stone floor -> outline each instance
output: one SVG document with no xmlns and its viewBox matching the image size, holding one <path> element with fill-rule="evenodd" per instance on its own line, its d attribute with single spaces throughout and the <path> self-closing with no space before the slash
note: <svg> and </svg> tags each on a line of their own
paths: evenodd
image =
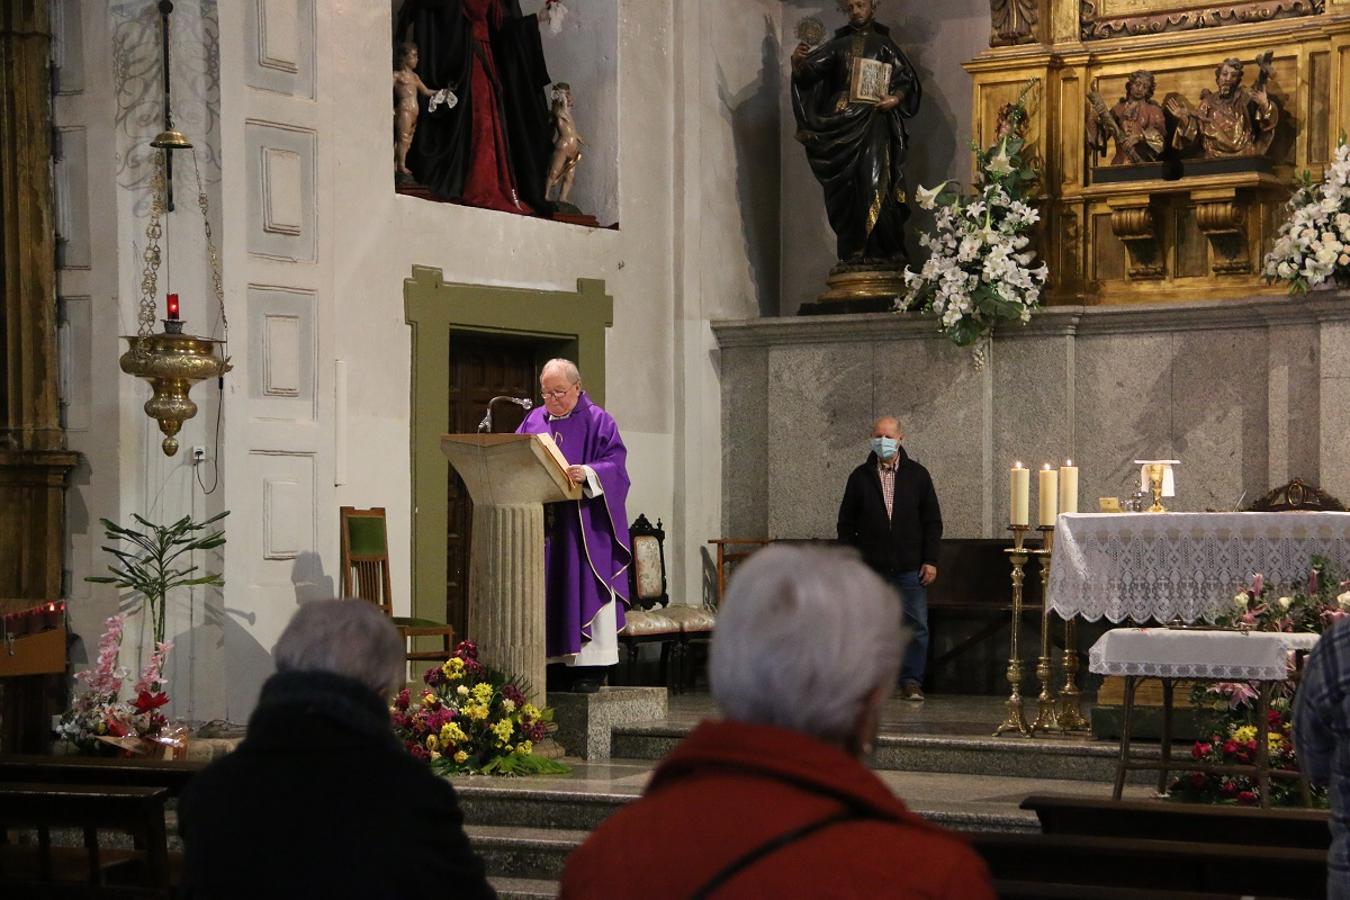
<svg viewBox="0 0 1350 900">
<path fill-rule="evenodd" d="M 1018 806 L 1031 793 L 1051 793 L 1109 799 L 1117 749 L 1115 741 L 1099 741 L 1087 736 L 991 737 L 1007 711 L 1004 697 L 934 696 L 922 704 L 895 700 L 886 705 L 875 754 L 869 763 L 880 779 L 914 811 L 945 827 L 969 831 L 1038 831 L 1036 816 Z M 665 719 L 614 728 L 614 757 L 605 763 L 566 759 L 573 768 L 568 776 L 515 779 L 460 777 L 453 779 L 465 813 L 467 831 L 486 861 L 503 898 L 551 898 L 565 858 L 597 824 L 642 793 L 656 764 L 701 720 L 718 715 L 716 706 L 706 694 L 671 696 Z M 1148 798 L 1154 793 L 1142 774 L 1125 788 L 1128 798 Z M 1034 700 L 1027 713 L 1034 716 Z"/>
</svg>

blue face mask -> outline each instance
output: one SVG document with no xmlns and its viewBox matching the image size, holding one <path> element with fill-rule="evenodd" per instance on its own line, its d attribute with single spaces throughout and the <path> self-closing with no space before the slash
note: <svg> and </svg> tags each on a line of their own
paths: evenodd
<svg viewBox="0 0 1350 900">
<path fill-rule="evenodd" d="M 898 440 L 888 437 L 873 437 L 871 440 L 871 449 L 881 460 L 888 460 L 896 455 L 899 445 Z"/>
</svg>

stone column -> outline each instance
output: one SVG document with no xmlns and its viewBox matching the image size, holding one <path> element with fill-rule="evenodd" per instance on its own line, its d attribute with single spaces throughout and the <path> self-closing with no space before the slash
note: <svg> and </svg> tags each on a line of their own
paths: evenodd
<svg viewBox="0 0 1350 900">
<path fill-rule="evenodd" d="M 468 624 L 470 637 L 477 642 L 483 664 L 523 677 L 529 684 L 531 701 L 542 707 L 545 693 L 545 582 L 543 545 L 544 515 L 542 503 L 493 506 L 482 503 L 474 504 Z"/>
</svg>

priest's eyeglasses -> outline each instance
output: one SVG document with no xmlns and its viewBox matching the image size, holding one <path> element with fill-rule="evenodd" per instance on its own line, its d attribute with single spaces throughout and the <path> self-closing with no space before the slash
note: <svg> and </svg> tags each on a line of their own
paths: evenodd
<svg viewBox="0 0 1350 900">
<path fill-rule="evenodd" d="M 542 391 L 542 395 L 544 399 L 550 399 L 559 400 L 566 396 L 571 391 L 572 387 L 570 385 L 568 388 Z"/>
</svg>

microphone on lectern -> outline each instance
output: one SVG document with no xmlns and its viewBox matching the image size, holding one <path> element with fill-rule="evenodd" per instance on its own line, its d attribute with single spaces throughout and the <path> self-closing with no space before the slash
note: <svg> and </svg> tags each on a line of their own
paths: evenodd
<svg viewBox="0 0 1350 900">
<path fill-rule="evenodd" d="M 491 433 L 493 425 L 493 406 L 500 401 L 512 403 L 527 411 L 532 409 L 533 403 L 530 399 L 507 396 L 498 396 L 493 398 L 488 402 L 486 412 L 477 429 L 478 433 Z"/>
</svg>

